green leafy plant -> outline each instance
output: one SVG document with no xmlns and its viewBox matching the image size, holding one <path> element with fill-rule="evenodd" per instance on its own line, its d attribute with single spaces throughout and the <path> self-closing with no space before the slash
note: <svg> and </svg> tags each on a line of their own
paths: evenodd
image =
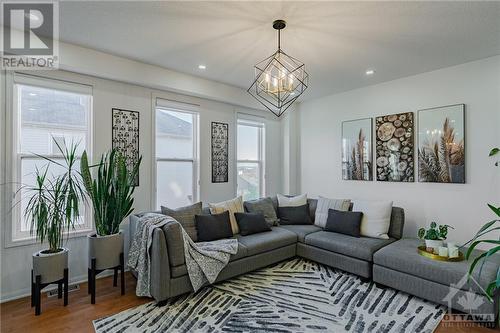
<svg viewBox="0 0 500 333">
<path fill-rule="evenodd" d="M 74 223 L 80 217 L 80 206 L 84 201 L 84 192 L 81 177 L 76 167 L 77 159 L 77 150 L 78 144 L 73 143 L 68 147 L 64 141 L 63 148 L 55 139 L 54 141 L 62 157 L 62 162 L 55 159 L 51 159 L 40 155 L 36 155 L 49 163 L 43 169 L 35 168 L 35 185 L 22 185 L 19 191 L 27 193 L 27 203 L 23 214 L 25 219 L 30 222 L 30 235 L 36 234 L 36 239 L 43 243 L 46 239 L 49 244 L 49 249 L 42 252 L 47 253 L 53 253 L 60 252 L 63 243 L 64 233 L 74 227 Z M 49 170 L 51 165 L 56 165 L 64 170 L 63 173 L 57 176 L 49 175 Z"/>
<path fill-rule="evenodd" d="M 464 246 L 471 244 L 466 253 L 466 259 L 469 260 L 473 254 L 473 250 L 479 246 L 480 244 L 493 245 L 489 250 L 483 252 L 473 260 L 469 268 L 469 275 L 470 277 L 479 265 L 479 276 L 481 275 L 482 269 L 487 260 L 494 254 L 500 251 L 500 237 L 499 233 L 500 227 L 500 206 L 497 207 L 489 203 L 488 206 L 496 216 L 495 219 L 483 225 L 472 239 L 463 245 Z M 486 288 L 486 295 L 491 301 L 495 294 L 500 288 L 500 266 L 497 270 L 496 278 L 490 282 Z M 494 156 L 500 153 L 500 148 L 495 148 L 490 151 L 489 156 Z M 484 239 L 483 236 L 492 236 L 496 234 L 495 238 L 488 239 Z M 494 164 L 499 167 L 499 161 Z"/>
<path fill-rule="evenodd" d="M 429 240 L 445 240 L 447 237 L 448 232 L 448 228 L 454 229 L 453 228 L 453 227 L 449 225 L 437 225 L 436 222 L 431 222 L 430 227 L 429 229 L 421 228 L 418 231 L 418 236 L 420 239 Z"/>
<path fill-rule="evenodd" d="M 86 191 L 92 202 L 94 215 L 94 220 L 96 228 L 97 234 L 102 236 L 115 234 L 119 232 L 119 225 L 126 217 L 132 213 L 134 200 L 133 195 L 135 188 L 134 184 L 139 171 L 142 156 L 129 172 L 125 159 L 117 150 L 111 150 L 110 152 L 102 155 L 99 164 L 93 166 L 89 166 L 88 157 L 86 152 L 82 153 L 81 164 L 81 173 Z M 91 168 L 97 167 L 97 175 L 92 179 Z"/>
</svg>

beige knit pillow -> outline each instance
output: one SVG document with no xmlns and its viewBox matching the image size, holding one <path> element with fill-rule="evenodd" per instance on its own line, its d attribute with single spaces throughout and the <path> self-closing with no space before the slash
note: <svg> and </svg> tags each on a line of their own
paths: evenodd
<svg viewBox="0 0 500 333">
<path fill-rule="evenodd" d="M 230 221 L 233 234 L 238 234 L 239 230 L 238 225 L 234 213 L 238 212 L 243 213 L 244 209 L 242 196 L 229 200 L 222 202 L 209 204 L 210 212 L 213 214 L 217 214 L 221 213 L 225 211 L 229 211 Z"/>
</svg>

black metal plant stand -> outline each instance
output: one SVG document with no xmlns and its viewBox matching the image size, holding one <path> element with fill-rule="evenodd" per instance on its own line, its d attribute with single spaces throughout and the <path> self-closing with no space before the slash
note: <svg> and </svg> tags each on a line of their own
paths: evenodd
<svg viewBox="0 0 500 333">
<path fill-rule="evenodd" d="M 99 269 L 101 270 L 96 269 L 96 258 L 91 258 L 91 266 L 88 270 L 88 292 L 91 296 L 91 304 L 95 304 L 96 290 L 96 276 L 107 269 Z M 124 254 L 120 252 L 120 263 L 118 266 L 106 268 L 109 269 L 114 269 L 113 283 L 113 287 L 117 287 L 118 271 L 120 271 L 121 296 L 125 294 L 125 284 L 124 267 L 125 269 L 124 260 Z"/>
<path fill-rule="evenodd" d="M 46 287 L 51 284 L 58 284 L 58 297 L 60 300 L 63 296 L 63 286 L 64 288 L 64 306 L 68 306 L 68 288 L 69 272 L 68 268 L 65 268 L 63 278 L 59 280 L 48 283 L 41 283 L 42 277 L 41 275 L 37 275 L 33 280 L 33 269 L 31 272 L 31 306 L 35 308 L 35 315 L 40 315 L 41 311 L 41 291 Z"/>
</svg>

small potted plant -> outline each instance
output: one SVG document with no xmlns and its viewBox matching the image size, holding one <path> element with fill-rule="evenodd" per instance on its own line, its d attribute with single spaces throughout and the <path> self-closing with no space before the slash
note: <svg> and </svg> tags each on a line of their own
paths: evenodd
<svg viewBox="0 0 500 333">
<path fill-rule="evenodd" d="M 448 232 L 448 228 L 454 229 L 452 226 L 446 225 L 437 225 L 436 222 L 431 222 L 429 229 L 421 228 L 418 231 L 418 238 L 425 240 L 426 248 L 429 251 L 436 251 L 439 247 L 443 246 L 443 241 L 446 240 Z"/>
<path fill-rule="evenodd" d="M 80 205 L 84 202 L 84 193 L 80 175 L 76 167 L 77 159 L 77 150 L 78 144 L 73 143 L 67 148 L 65 141 L 62 148 L 60 143 L 54 140 L 61 156 L 57 160 L 39 156 L 49 163 L 43 168 L 35 167 L 35 185 L 23 185 L 18 192 L 26 193 L 26 205 L 23 213 L 25 218 L 30 224 L 30 233 L 36 235 L 36 239 L 43 243 L 47 240 L 49 247 L 33 254 L 33 269 L 32 278 L 42 286 L 65 279 L 65 272 L 68 268 L 68 256 L 69 250 L 63 246 L 64 237 L 74 226 L 75 221 L 81 217 Z M 54 175 L 49 172 L 51 166 L 56 166 L 58 170 L 63 169 L 62 173 Z M 39 303 L 36 310 L 39 315 Z"/>
<path fill-rule="evenodd" d="M 120 224 L 133 210 L 135 180 L 139 170 L 139 166 L 142 158 L 134 165 L 132 170 L 128 170 L 125 159 L 118 151 L 113 149 L 108 153 L 102 155 L 99 163 L 95 166 L 89 166 L 87 153 L 83 152 L 81 160 L 81 173 L 87 194 L 92 202 L 96 232 L 88 235 L 89 255 L 89 263 L 95 258 L 95 269 L 100 271 L 106 269 L 117 267 L 123 264 L 121 256 L 123 256 L 123 235 L 120 230 Z M 92 177 L 91 171 L 93 167 L 97 167 L 96 178 Z"/>
</svg>

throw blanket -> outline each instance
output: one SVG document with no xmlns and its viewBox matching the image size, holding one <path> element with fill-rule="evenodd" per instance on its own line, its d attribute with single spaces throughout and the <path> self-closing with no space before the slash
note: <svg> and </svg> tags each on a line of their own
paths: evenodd
<svg viewBox="0 0 500 333">
<path fill-rule="evenodd" d="M 192 240 L 182 227 L 181 229 L 184 241 L 184 248 L 185 260 L 189 277 L 193 288 L 195 292 L 205 285 L 207 282 L 211 284 L 215 281 L 220 272 L 228 263 L 231 255 L 237 253 L 238 247 L 238 241 L 235 239 L 224 239 L 208 242 L 201 242 L 195 243 Z"/>
<path fill-rule="evenodd" d="M 220 272 L 228 263 L 231 255 L 237 253 L 238 247 L 238 241 L 235 239 L 226 239 L 209 242 L 194 243 L 189 236 L 181 226 L 184 244 L 184 253 L 188 274 L 195 292 L 207 283 L 213 283 L 216 279 Z M 135 270 L 138 275 L 136 290 L 137 296 L 144 296 L 151 297 L 150 290 L 150 275 L 151 259 L 149 254 L 152 241 L 152 236 L 154 229 L 159 228 L 172 221 L 178 223 L 176 220 L 169 216 L 158 214 L 147 214 L 139 220 L 129 253 L 128 266 Z"/>
</svg>

